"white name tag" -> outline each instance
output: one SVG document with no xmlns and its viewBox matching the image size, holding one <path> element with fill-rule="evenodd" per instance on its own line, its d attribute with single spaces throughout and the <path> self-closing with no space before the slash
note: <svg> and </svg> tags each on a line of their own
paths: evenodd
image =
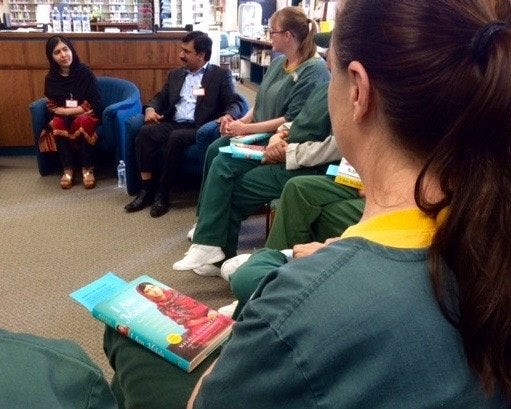
<svg viewBox="0 0 511 409">
<path fill-rule="evenodd" d="M 65 101 L 66 107 L 67 108 L 74 108 L 78 107 L 78 102 L 79 101 L 70 99 Z"/>
<path fill-rule="evenodd" d="M 205 94 L 205 89 L 203 88 L 197 88 L 192 90 L 192 95 L 197 96 L 204 96 Z"/>
</svg>

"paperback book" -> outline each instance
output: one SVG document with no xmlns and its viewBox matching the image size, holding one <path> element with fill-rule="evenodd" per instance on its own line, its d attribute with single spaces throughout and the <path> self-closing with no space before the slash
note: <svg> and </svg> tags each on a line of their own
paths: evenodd
<svg viewBox="0 0 511 409">
<path fill-rule="evenodd" d="M 265 146 L 231 142 L 230 147 L 232 156 L 235 158 L 244 159 L 250 159 L 262 161 L 264 157 Z"/>
<path fill-rule="evenodd" d="M 100 278 L 70 294 L 73 299 L 90 311 L 95 318 L 101 321 L 187 372 L 191 372 L 194 368 L 227 339 L 231 332 L 234 321 L 192 298 L 181 293 L 146 275 L 141 276 L 131 282 L 127 282 L 110 272 Z"/>
<path fill-rule="evenodd" d="M 253 144 L 256 142 L 268 139 L 270 138 L 272 134 L 270 133 L 254 133 L 256 134 L 251 134 L 240 136 L 235 136 L 231 138 L 231 142 L 238 143 L 249 144 Z"/>
<path fill-rule="evenodd" d="M 349 163 L 345 158 L 342 158 L 339 166 L 330 165 L 327 170 L 327 174 L 335 177 L 335 182 L 349 186 L 358 189 L 363 189 L 363 184 L 357 172 Z"/>
<path fill-rule="evenodd" d="M 220 152 L 231 154 L 234 158 L 243 159 L 263 160 L 264 154 L 265 146 L 261 145 L 257 145 L 254 143 L 268 139 L 272 135 L 269 133 L 257 133 L 243 136 L 237 136 L 230 139 L 230 145 L 218 148 Z"/>
</svg>

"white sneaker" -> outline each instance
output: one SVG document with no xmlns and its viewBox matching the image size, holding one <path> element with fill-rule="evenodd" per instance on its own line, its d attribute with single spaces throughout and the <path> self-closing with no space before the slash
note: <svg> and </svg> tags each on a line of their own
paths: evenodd
<svg viewBox="0 0 511 409">
<path fill-rule="evenodd" d="M 191 229 L 188 231 L 187 236 L 188 240 L 192 241 L 193 237 L 197 224 L 198 223 L 194 223 Z"/>
<path fill-rule="evenodd" d="M 232 318 L 232 316 L 238 304 L 238 300 L 237 300 L 232 303 L 228 305 L 222 307 L 218 309 L 218 313 L 219 313 L 230 318 Z"/>
<path fill-rule="evenodd" d="M 231 258 L 225 261 L 222 265 L 220 271 L 220 275 L 227 281 L 229 281 L 229 277 L 243 264 L 247 261 L 251 254 L 242 254 Z"/>
<path fill-rule="evenodd" d="M 220 268 L 213 264 L 206 264 L 199 267 L 193 269 L 194 272 L 199 275 L 204 276 L 220 276 Z"/>
<path fill-rule="evenodd" d="M 212 264 L 220 261 L 224 259 L 225 255 L 220 247 L 197 244 L 192 244 L 189 249 L 184 258 L 173 264 L 173 269 L 181 271 L 188 270 L 192 270 L 206 264 Z"/>
</svg>

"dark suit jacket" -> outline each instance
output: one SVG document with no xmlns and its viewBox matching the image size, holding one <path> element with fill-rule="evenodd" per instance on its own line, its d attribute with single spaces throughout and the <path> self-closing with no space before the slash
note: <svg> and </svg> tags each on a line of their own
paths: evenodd
<svg viewBox="0 0 511 409">
<path fill-rule="evenodd" d="M 198 127 L 227 113 L 231 114 L 235 118 L 239 118 L 243 113 L 239 97 L 235 94 L 232 76 L 230 70 L 209 63 L 203 76 L 201 84 L 205 91 L 205 96 L 197 96 L 197 104 L 195 110 L 195 124 Z M 167 80 L 160 92 L 158 92 L 144 108 L 153 107 L 159 114 L 163 114 L 165 121 L 172 121 L 175 113 L 175 105 L 179 101 L 181 89 L 188 71 L 183 68 L 169 72 Z"/>
</svg>

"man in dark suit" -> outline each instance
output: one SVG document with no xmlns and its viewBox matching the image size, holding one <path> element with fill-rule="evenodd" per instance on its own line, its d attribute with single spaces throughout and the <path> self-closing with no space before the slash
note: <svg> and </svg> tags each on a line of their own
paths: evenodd
<svg viewBox="0 0 511 409">
<path fill-rule="evenodd" d="M 126 212 L 135 212 L 151 205 L 151 217 L 158 217 L 166 213 L 170 207 L 169 192 L 180 167 L 184 150 L 195 142 L 196 130 L 205 123 L 214 120 L 224 121 L 239 118 L 243 113 L 243 103 L 234 91 L 231 71 L 209 63 L 213 41 L 204 32 L 194 31 L 187 34 L 182 40 L 180 58 L 183 63 L 183 68 L 170 71 L 166 82 L 161 90 L 144 107 L 145 123 L 136 136 L 135 143 L 136 154 L 141 178 L 141 188 L 134 200 L 125 206 Z M 165 153 L 162 165 L 160 160 L 162 149 Z"/>
</svg>

